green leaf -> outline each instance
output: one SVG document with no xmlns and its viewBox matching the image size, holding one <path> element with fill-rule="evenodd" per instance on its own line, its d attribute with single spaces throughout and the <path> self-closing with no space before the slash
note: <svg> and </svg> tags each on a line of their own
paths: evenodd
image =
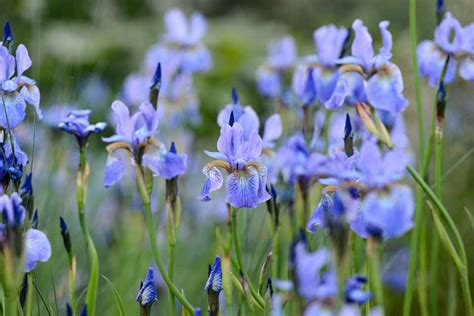
<svg viewBox="0 0 474 316">
<path fill-rule="evenodd" d="M 121 316 L 125 316 L 126 315 L 125 308 L 123 301 L 118 292 L 116 288 L 113 284 L 105 275 L 101 275 L 102 278 L 106 281 L 110 288 L 115 299 L 117 307 L 119 311 L 119 315 Z"/>
</svg>

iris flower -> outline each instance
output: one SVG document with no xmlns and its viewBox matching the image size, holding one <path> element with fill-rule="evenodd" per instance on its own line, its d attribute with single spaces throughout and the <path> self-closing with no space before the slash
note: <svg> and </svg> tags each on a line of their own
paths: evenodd
<svg viewBox="0 0 474 316">
<path fill-rule="evenodd" d="M 150 307 L 156 300 L 157 302 L 157 290 L 155 286 L 153 268 L 150 267 L 147 272 L 144 282 L 141 282 L 139 290 L 136 297 L 136 301 L 141 305 Z"/>
</svg>

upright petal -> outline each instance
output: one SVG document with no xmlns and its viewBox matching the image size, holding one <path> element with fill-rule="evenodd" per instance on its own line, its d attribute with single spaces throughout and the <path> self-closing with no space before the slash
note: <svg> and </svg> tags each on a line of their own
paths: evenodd
<svg viewBox="0 0 474 316">
<path fill-rule="evenodd" d="M 29 56 L 28 52 L 26 48 L 23 44 L 21 44 L 17 47 L 16 54 L 17 75 L 17 78 L 20 78 L 22 76 L 23 72 L 30 68 L 32 64 L 32 62 Z"/>
<path fill-rule="evenodd" d="M 279 97 L 282 93 L 282 79 L 280 73 L 272 69 L 265 66 L 261 66 L 263 67 L 259 67 L 256 74 L 257 86 L 259 92 L 262 96 L 270 98 L 275 98 Z"/>
<path fill-rule="evenodd" d="M 259 131 L 260 123 L 258 116 L 254 109 L 250 106 L 245 106 L 244 110 L 243 115 L 236 119 L 237 122 L 241 124 L 244 130 L 244 138 L 248 140 L 250 133 L 254 130 Z"/>
<path fill-rule="evenodd" d="M 124 174 L 125 168 L 122 158 L 117 151 L 113 151 L 108 155 L 106 164 L 104 172 L 104 187 L 109 188 L 117 182 L 122 178 Z"/>
<path fill-rule="evenodd" d="M 379 23 L 379 29 L 381 33 L 382 39 L 382 47 L 380 48 L 378 56 L 376 58 L 376 66 L 387 63 L 390 59 L 392 56 L 391 50 L 392 48 L 392 36 L 390 32 L 391 31 L 388 31 L 389 22 L 387 21 L 383 21 Z"/>
<path fill-rule="evenodd" d="M 128 107 L 122 102 L 117 100 L 112 103 L 112 109 L 114 113 L 116 122 L 116 133 L 131 142 L 134 128 L 130 115 Z"/>
<path fill-rule="evenodd" d="M 266 120 L 265 125 L 263 136 L 263 147 L 266 148 L 273 148 L 274 146 L 274 141 L 276 140 L 281 136 L 282 132 L 282 127 L 281 118 L 279 114 L 273 114 Z"/>
<path fill-rule="evenodd" d="M 255 161 L 259 159 L 261 155 L 262 149 L 262 140 L 260 136 L 258 134 L 257 130 L 253 130 L 250 134 L 248 139 L 249 140 L 245 141 L 245 145 L 242 151 L 242 162 Z"/>
<path fill-rule="evenodd" d="M 207 24 L 206 20 L 202 14 L 197 12 L 194 12 L 191 17 L 190 24 L 190 33 L 188 39 L 189 44 L 194 44 L 200 41 L 204 36 L 207 31 Z"/>
<path fill-rule="evenodd" d="M 447 53 L 455 53 L 462 48 L 463 42 L 463 29 L 461 25 L 458 20 L 453 17 L 451 13 L 447 12 L 445 17 L 435 30 L 434 37 L 435 42 Z"/>
<path fill-rule="evenodd" d="M 181 10 L 177 9 L 171 9 L 165 13 L 164 19 L 165 23 L 165 28 L 166 32 L 163 36 L 165 40 L 175 42 L 184 42 L 189 31 L 186 17 Z"/>
<path fill-rule="evenodd" d="M 44 262 L 48 261 L 51 256 L 51 246 L 49 241 L 46 235 L 42 232 L 36 229 L 30 229 L 26 232 L 25 243 L 26 262 L 25 265 L 25 272 L 29 272 L 33 270 L 36 266 L 38 262 Z"/>
<path fill-rule="evenodd" d="M 217 147 L 219 151 L 227 156 L 230 163 L 245 163 L 246 161 L 241 160 L 244 147 L 244 131 L 242 125 L 237 122 L 235 122 L 232 127 L 227 124 L 223 125 L 220 132 L 220 136 L 217 143 Z"/>
<path fill-rule="evenodd" d="M 291 36 L 286 36 L 275 42 L 270 43 L 268 50 L 268 64 L 272 67 L 279 69 L 285 69 L 292 66 L 296 59 L 297 55 L 296 50 L 296 46 L 294 40 Z"/>
<path fill-rule="evenodd" d="M 341 54 L 348 32 L 346 28 L 339 28 L 334 25 L 327 25 L 321 27 L 314 31 L 313 36 L 314 41 L 316 45 L 316 49 L 319 57 L 322 64 L 327 67 L 331 67 L 335 66 L 336 62 L 341 56 Z"/>
<path fill-rule="evenodd" d="M 371 63 L 371 59 L 373 58 L 374 54 L 372 43 L 372 38 L 367 28 L 360 19 L 356 19 L 353 23 L 352 27 L 355 33 L 355 35 L 352 46 L 352 55 L 357 58 L 358 58 L 363 62 L 366 69 L 370 67 Z"/>
</svg>

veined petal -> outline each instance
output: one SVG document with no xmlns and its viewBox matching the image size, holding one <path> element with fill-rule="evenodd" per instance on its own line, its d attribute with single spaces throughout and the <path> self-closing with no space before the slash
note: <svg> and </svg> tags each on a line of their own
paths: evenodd
<svg viewBox="0 0 474 316">
<path fill-rule="evenodd" d="M 39 106 L 40 104 L 40 92 L 38 87 L 34 84 L 32 85 L 26 85 L 21 88 L 20 92 L 26 102 L 34 107 L 37 116 L 39 120 L 41 120 L 43 115 L 41 110 Z"/>
<path fill-rule="evenodd" d="M 108 156 L 104 172 L 104 187 L 109 188 L 117 182 L 122 178 L 124 174 L 125 168 L 122 158 L 116 151 L 112 151 Z"/>
<path fill-rule="evenodd" d="M 259 176 L 256 169 L 253 167 L 248 167 L 243 170 L 235 171 L 228 176 L 226 181 L 227 197 L 227 202 L 236 208 L 256 208 L 259 203 L 262 202 L 259 196 Z"/>
<path fill-rule="evenodd" d="M 220 136 L 217 143 L 217 147 L 220 152 L 227 156 L 227 159 L 231 162 L 240 158 L 241 158 L 244 147 L 244 132 L 243 128 L 241 124 L 236 122 L 231 126 L 226 124 L 221 127 Z"/>
<path fill-rule="evenodd" d="M 33 270 L 36 266 L 38 262 L 44 262 L 48 261 L 51 256 L 51 246 L 49 241 L 46 235 L 42 232 L 36 229 L 30 229 L 26 232 L 25 243 L 25 249 L 26 257 L 25 272 L 29 272 Z"/>
<path fill-rule="evenodd" d="M 0 126 L 6 129 L 9 128 L 14 128 L 18 126 L 24 119 L 26 115 L 25 111 L 26 107 L 26 103 L 21 94 L 16 92 L 10 93 L 0 92 L 0 107 L 3 111 L 0 111 Z M 5 108 L 8 116 L 8 121 L 5 115 Z"/>
<path fill-rule="evenodd" d="M 217 167 L 214 167 L 208 168 L 208 166 L 205 166 L 202 171 L 203 173 L 206 177 L 206 179 L 203 185 L 199 198 L 202 201 L 208 201 L 211 199 L 209 194 L 221 188 L 223 184 L 223 177 L 220 171 Z"/>
<path fill-rule="evenodd" d="M 435 43 L 431 41 L 422 41 L 417 48 L 417 54 L 419 61 L 420 75 L 425 78 L 429 78 L 429 84 L 433 87 L 437 87 L 438 83 L 440 77 L 445 63 L 447 58 L 447 54 L 439 49 Z M 456 71 L 456 67 L 457 61 L 452 57 L 449 62 L 444 81 L 446 83 L 450 83 L 455 79 Z"/>
<path fill-rule="evenodd" d="M 315 68 L 316 76 L 316 82 L 315 82 L 317 94 L 319 101 L 323 104 L 329 100 L 333 94 L 337 84 L 339 76 L 339 72 L 336 70 L 325 68 Z"/>
<path fill-rule="evenodd" d="M 116 122 L 116 134 L 125 137 L 130 143 L 131 141 L 134 130 L 134 127 L 131 119 L 128 107 L 122 102 L 117 100 L 112 103 L 112 109 L 114 113 Z"/>
</svg>

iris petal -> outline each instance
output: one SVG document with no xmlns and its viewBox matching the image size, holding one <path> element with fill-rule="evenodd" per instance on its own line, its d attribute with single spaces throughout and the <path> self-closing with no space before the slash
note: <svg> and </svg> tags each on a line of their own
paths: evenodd
<svg viewBox="0 0 474 316">
<path fill-rule="evenodd" d="M 51 255 L 51 246 L 49 241 L 46 235 L 42 232 L 36 229 L 29 229 L 26 234 L 25 243 L 26 261 L 25 268 L 25 272 L 29 272 L 33 270 L 36 266 L 38 262 L 44 262 L 48 261 Z"/>
</svg>

